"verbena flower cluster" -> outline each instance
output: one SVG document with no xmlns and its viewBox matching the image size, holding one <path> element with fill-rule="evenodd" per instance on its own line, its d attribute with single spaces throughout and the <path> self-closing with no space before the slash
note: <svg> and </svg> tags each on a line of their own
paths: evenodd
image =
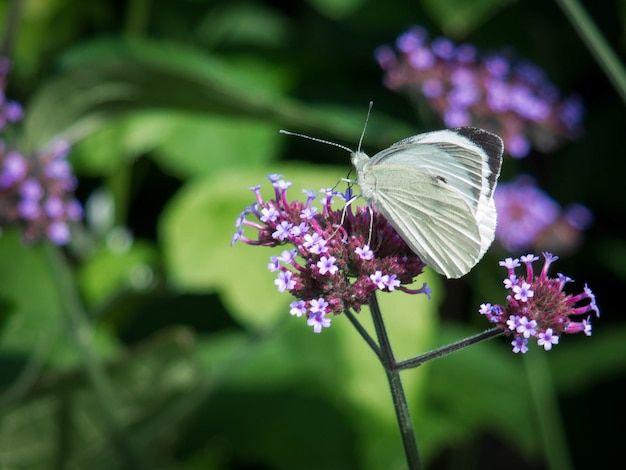
<svg viewBox="0 0 626 470">
<path fill-rule="evenodd" d="M 581 100 L 575 96 L 561 98 L 559 91 L 547 78 L 542 69 L 526 60 L 517 59 L 511 51 L 480 53 L 475 46 L 468 44 L 456 44 L 442 36 L 429 41 L 427 31 L 421 27 L 415 27 L 398 37 L 396 44 L 397 51 L 388 46 L 380 46 L 375 53 L 378 62 L 385 72 L 384 83 L 388 88 L 424 98 L 427 103 L 443 120 L 447 127 L 474 126 L 486 129 L 501 136 L 505 143 L 505 149 L 512 157 L 525 157 L 533 146 L 544 152 L 550 151 L 564 139 L 572 139 L 579 135 L 584 112 Z"/>
<path fill-rule="evenodd" d="M 594 295 L 586 284 L 582 293 L 575 295 L 571 295 L 564 292 L 565 285 L 574 280 L 560 273 L 555 279 L 548 276 L 549 267 L 559 258 L 544 251 L 544 264 L 538 276 L 533 270 L 533 263 L 539 259 L 536 255 L 529 254 L 518 259 L 508 258 L 499 263 L 509 271 L 503 285 L 509 292 L 504 306 L 485 303 L 480 306 L 479 312 L 487 317 L 489 321 L 513 337 L 513 352 L 527 353 L 529 338 L 535 338 L 538 345 L 548 350 L 558 343 L 561 335 L 565 333 L 571 334 L 581 332 L 588 336 L 592 334 L 591 313 L 599 318 L 599 312 Z M 514 271 L 524 264 L 525 272 L 519 275 Z M 580 315 L 587 317 L 579 319 Z"/>
<path fill-rule="evenodd" d="M 274 282 L 280 292 L 289 292 L 297 299 L 290 304 L 290 315 L 306 318 L 317 334 L 330 325 L 332 315 L 337 315 L 349 309 L 359 312 L 362 306 L 369 303 L 371 295 L 376 291 L 388 292 L 398 290 L 414 294 L 423 293 L 430 297 L 430 291 L 425 282 L 419 290 L 406 287 L 422 272 L 425 265 L 410 249 L 382 215 L 367 206 L 358 206 L 354 211 L 351 203 L 339 210 L 332 209 L 333 197 L 339 197 L 345 202 L 352 200 L 350 188 L 345 194 L 328 189 L 321 190 L 319 194 L 305 189 L 306 201 L 288 200 L 287 190 L 293 184 L 281 179 L 281 175 L 274 174 L 267 176 L 274 189 L 274 198 L 264 201 L 259 186 L 249 188 L 255 193 L 256 201 L 242 212 L 236 223 L 237 230 L 231 242 L 239 240 L 254 245 L 287 247 L 280 255 L 272 255 L 267 268 L 278 275 Z M 243 228 L 247 226 L 257 230 L 257 239 L 246 238 Z"/>
<path fill-rule="evenodd" d="M 0 133 L 0 230 L 9 225 L 20 225 L 23 230 L 23 239 L 30 243 L 46 238 L 59 245 L 66 244 L 70 239 L 69 222 L 79 220 L 83 213 L 81 205 L 73 196 L 77 181 L 66 158 L 69 151 L 69 145 L 61 141 L 55 143 L 48 149 L 33 156 L 26 156 L 8 144 Z M 22 108 L 18 103 L 6 100 L 4 90 L 9 64 L 7 59 L 0 59 L 0 126 L 0 131 L 5 130 L 9 123 L 18 123 L 22 117 Z"/>
<path fill-rule="evenodd" d="M 495 192 L 494 197 L 498 215 L 498 224 L 496 230 L 496 239 L 507 251 L 514 252 L 531 248 L 544 250 L 549 249 L 557 249 L 561 252 L 571 249 L 581 241 L 582 233 L 592 222 L 593 216 L 590 210 L 581 204 L 575 203 L 569 205 L 563 209 L 560 205 L 545 192 L 537 186 L 534 178 L 526 175 L 521 175 L 511 182 L 506 183 L 500 182 Z"/>
</svg>

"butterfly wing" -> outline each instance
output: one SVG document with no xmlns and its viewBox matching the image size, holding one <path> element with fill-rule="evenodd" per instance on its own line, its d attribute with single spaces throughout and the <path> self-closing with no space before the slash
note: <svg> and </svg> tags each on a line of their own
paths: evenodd
<svg viewBox="0 0 626 470">
<path fill-rule="evenodd" d="M 493 193 L 501 164 L 502 142 L 497 136 L 476 128 L 461 128 L 423 134 L 406 139 L 397 143 L 357 166 L 358 180 L 362 193 L 387 219 L 413 250 L 436 271 L 450 278 L 460 277 L 468 272 L 480 259 L 493 241 L 496 222 L 496 214 Z"/>
</svg>

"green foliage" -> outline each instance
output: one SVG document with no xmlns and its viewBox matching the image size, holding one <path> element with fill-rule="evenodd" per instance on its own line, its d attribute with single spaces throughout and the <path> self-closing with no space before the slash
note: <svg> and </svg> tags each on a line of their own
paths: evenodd
<svg viewBox="0 0 626 470">
<path fill-rule="evenodd" d="M 423 0 L 424 7 L 431 16 L 434 22 L 447 34 L 454 36 L 463 36 L 478 28 L 494 16 L 502 9 L 509 5 L 514 0 L 473 0 L 469 1 L 459 0 Z"/>
<path fill-rule="evenodd" d="M 68 249 L 24 245 L 16 229 L 3 229 L 0 239 L 0 458 L 1 468 L 58 469 L 332 468 L 398 469 L 406 468 L 385 375 L 376 358 L 344 316 L 333 317 L 331 328 L 316 336 L 303 320 L 288 316 L 290 296 L 278 293 L 266 265 L 273 250 L 239 243 L 229 248 L 236 216 L 255 199 L 248 187 L 264 182 L 263 194 L 272 197 L 266 174 L 280 172 L 293 184 L 291 195 L 305 199 L 299 190 L 331 187 L 347 174 L 350 157 L 343 150 L 278 134 L 280 127 L 357 147 L 369 100 L 375 103 L 362 146 L 369 152 L 433 126 L 417 118 L 409 102 L 385 89 L 372 52 L 414 23 L 434 25 L 444 34 L 496 48 L 507 45 L 533 50 L 532 44 L 550 44 L 533 58 L 560 69 L 564 82 L 590 95 L 588 135 L 579 143 L 539 162 L 537 172 L 566 201 L 579 194 L 597 215 L 597 225 L 578 253 L 564 258 L 562 271 L 600 290 L 597 300 L 611 327 L 599 326 L 592 339 L 565 338 L 546 360 L 551 381 L 540 390 L 551 399 L 563 399 L 563 416 L 551 423 L 573 442 L 578 434 L 590 437 L 566 412 L 593 401 L 593 389 L 607 383 L 623 384 L 625 331 L 618 296 L 625 279 L 626 246 L 619 222 L 624 211 L 621 177 L 626 171 L 621 152 L 622 106 L 607 87 L 588 89 L 604 80 L 592 58 L 577 45 L 575 65 L 564 57 L 578 38 L 558 10 L 539 2 L 434 0 L 378 2 L 359 0 L 295 2 L 283 10 L 266 1 L 127 2 L 122 12 L 106 2 L 25 2 L 13 51 L 13 68 L 7 93 L 27 104 L 22 131 L 14 135 L 24 154 L 36 152 L 62 136 L 74 144 L 70 157 L 79 179 L 78 197 L 87 202 L 97 188 L 112 193 L 115 221 L 101 231 L 88 223 L 81 225 Z M 551 450 L 540 430 L 542 425 L 533 388 L 541 381 L 501 338 L 462 351 L 402 374 L 424 461 L 466 468 L 494 468 L 515 460 L 522 466 L 548 461 Z M 397 292 L 380 296 L 382 312 L 398 359 L 414 356 L 488 327 L 475 313 L 480 302 L 500 302 L 502 272 L 496 267 L 497 252 L 463 281 L 446 285 L 429 272 L 417 280 L 433 288 L 433 300 Z M 592 465 L 580 449 L 588 445 L 611 462 L 612 440 L 570 446 L 576 469 Z M 486 435 L 496 440 L 505 457 L 477 455 Z M 521 161 L 505 161 L 505 172 L 529 171 Z M 593 10 L 597 23 L 612 26 L 616 18 Z M 128 245 L 121 248 L 111 241 L 121 231 L 128 234 Z M 370 332 L 374 331 L 366 308 L 357 317 Z M 0 17 L 10 17 L 7 2 L 0 6 Z M 614 46 L 620 34 L 607 28 Z"/>
</svg>

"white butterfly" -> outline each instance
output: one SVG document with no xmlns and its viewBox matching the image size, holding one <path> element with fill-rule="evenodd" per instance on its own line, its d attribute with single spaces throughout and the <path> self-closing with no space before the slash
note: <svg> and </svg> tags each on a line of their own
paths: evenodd
<svg viewBox="0 0 626 470">
<path fill-rule="evenodd" d="M 469 272 L 479 261 L 494 240 L 497 216 L 493 196 L 502 163 L 503 142 L 501 138 L 485 130 L 471 127 L 462 127 L 416 135 L 399 141 L 371 158 L 359 149 L 355 152 L 342 145 L 304 135 L 281 130 L 281 133 L 294 135 L 337 146 L 350 152 L 352 162 L 357 172 L 357 183 L 364 198 L 384 216 L 413 251 L 428 265 L 448 278 L 458 278 Z"/>
<path fill-rule="evenodd" d="M 484 255 L 494 239 L 497 216 L 493 196 L 502 163 L 503 142 L 498 136 L 479 128 L 463 127 L 420 134 L 400 141 L 370 158 L 361 151 L 351 152 L 351 160 L 357 172 L 357 181 L 363 196 L 384 216 L 416 254 L 437 272 L 449 278 L 458 278 L 470 271 Z"/>
</svg>

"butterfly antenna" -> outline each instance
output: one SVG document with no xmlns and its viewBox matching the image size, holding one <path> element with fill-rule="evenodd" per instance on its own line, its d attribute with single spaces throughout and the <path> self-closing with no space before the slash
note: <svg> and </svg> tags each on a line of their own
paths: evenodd
<svg viewBox="0 0 626 470">
<path fill-rule="evenodd" d="M 366 130 L 370 115 L 373 105 L 373 101 L 370 101 L 366 118 L 362 133 L 360 137 L 358 145 L 357 152 L 361 152 L 362 141 L 363 141 Z"/>
<path fill-rule="evenodd" d="M 281 129 L 278 131 L 282 134 L 288 135 L 295 136 L 311 140 L 317 142 L 334 146 L 345 150 L 349 152 L 349 153 L 353 153 L 353 150 L 347 147 L 337 143 L 317 138 L 302 134 L 296 133 Z"/>
</svg>

